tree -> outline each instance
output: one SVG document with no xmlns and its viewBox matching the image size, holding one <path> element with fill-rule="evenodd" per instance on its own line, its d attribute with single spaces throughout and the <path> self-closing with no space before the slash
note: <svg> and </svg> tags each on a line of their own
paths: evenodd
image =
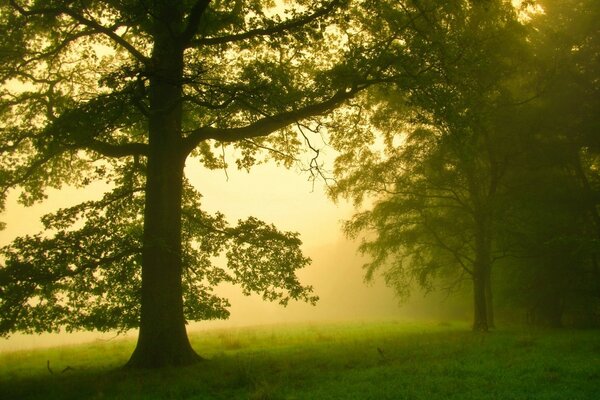
<svg viewBox="0 0 600 400">
<path fill-rule="evenodd" d="M 212 216 L 200 211 L 200 196 L 185 180 L 184 167 L 191 158 L 208 168 L 222 168 L 225 162 L 219 153 L 231 142 L 239 153 L 238 167 L 249 168 L 258 161 L 258 151 L 271 148 L 274 160 L 286 164 L 302 144 L 288 125 L 329 112 L 386 75 L 384 68 L 366 68 L 376 51 L 346 43 L 350 33 L 346 0 L 297 1 L 276 13 L 272 1 L 167 0 L 137 1 L 31 1 L 7 0 L 0 5 L 0 62 L 2 130 L 0 137 L 0 183 L 3 204 L 9 190 L 20 190 L 20 201 L 27 205 L 44 200 L 46 188 L 68 184 L 83 187 L 96 180 L 106 181 L 113 188 L 101 199 L 60 211 L 43 219 L 48 232 L 19 239 L 3 250 L 4 265 L 0 271 L 0 333 L 55 330 L 60 327 L 106 329 L 140 327 L 137 345 L 128 366 L 141 367 L 187 364 L 199 359 L 187 341 L 185 321 L 225 316 L 227 302 L 212 295 L 210 288 L 222 280 L 241 284 L 245 292 L 261 292 L 265 298 L 285 303 L 290 299 L 315 300 L 310 288 L 301 285 L 293 273 L 309 261 L 300 252 L 298 235 L 282 232 L 252 217 L 230 228 L 221 214 Z M 228 257 L 228 269 L 213 265 L 213 258 L 223 253 Z"/>
<path fill-rule="evenodd" d="M 444 3 L 414 1 L 410 3 L 414 36 L 409 48 L 418 50 L 411 55 L 421 59 L 420 68 L 407 72 L 411 83 L 396 82 L 393 89 L 387 89 L 373 95 L 379 105 L 371 108 L 370 121 L 382 131 L 383 141 L 367 135 L 359 145 L 341 140 L 334 142 L 343 154 L 337 160 L 336 171 L 339 178 L 331 195 L 352 198 L 359 207 L 366 195 L 373 204 L 372 209 L 356 214 L 346 226 L 346 232 L 352 236 L 368 232 L 359 250 L 372 256 L 373 261 L 365 266 L 369 278 L 376 270 L 383 269 L 386 280 L 402 294 L 407 292 L 415 278 L 420 285 L 430 289 L 434 278 L 443 271 L 459 281 L 466 275 L 473 281 L 474 330 L 485 331 L 493 325 L 491 268 L 494 257 L 494 226 L 501 217 L 502 182 L 509 164 L 517 131 L 508 117 L 522 93 L 513 90 L 517 61 L 523 53 L 523 29 L 512 6 L 501 2 Z M 395 68 L 406 70 L 406 64 L 401 55 L 393 55 Z M 369 114 L 369 107 L 364 104 L 363 114 Z M 410 5 L 401 5 L 404 13 Z"/>
<path fill-rule="evenodd" d="M 595 3 L 589 1 L 573 2 L 539 1 L 545 12 L 537 17 L 531 22 L 538 30 L 533 38 L 538 63 L 546 67 L 546 74 L 551 81 L 546 92 L 537 105 L 539 114 L 543 113 L 546 118 L 539 118 L 540 130 L 544 132 L 545 146 L 550 148 L 555 162 L 566 164 L 580 185 L 585 198 L 585 206 L 596 232 L 595 236 L 600 240 L 600 217 L 598 213 L 597 184 L 597 173 L 595 169 L 600 151 L 600 144 L 597 133 L 599 124 L 597 110 L 600 105 L 600 88 L 597 82 L 600 78 L 597 64 L 600 53 L 600 44 L 598 28 L 596 22 L 600 11 Z"/>
<path fill-rule="evenodd" d="M 599 96 L 597 60 L 600 53 L 597 22 L 599 9 L 594 2 L 578 2 L 538 1 L 542 11 L 533 15 L 530 22 L 529 46 L 537 74 L 544 83 L 541 94 L 527 104 L 528 124 L 531 128 L 521 137 L 522 160 L 517 173 L 509 177 L 510 185 L 517 189 L 511 193 L 512 214 L 506 219 L 501 236 L 513 257 L 502 264 L 503 290 L 511 301 L 510 307 L 520 306 L 526 309 L 530 322 L 546 325 L 558 326 L 565 322 L 590 325 L 597 323 L 599 283 L 598 252 L 600 218 L 598 216 L 598 118 Z"/>
<path fill-rule="evenodd" d="M 548 152 L 540 149 L 536 150 L 539 158 L 533 156 L 534 151 L 529 151 L 527 168 L 522 168 L 507 178 L 507 184 L 515 189 L 508 196 L 511 208 L 497 228 L 498 247 L 504 248 L 509 256 L 499 261 L 497 279 L 502 304 L 513 312 L 523 310 L 528 323 L 546 326 L 558 327 L 567 321 L 565 315 L 575 324 L 593 324 L 593 311 L 597 303 L 593 297 L 595 281 L 590 266 L 590 252 L 594 247 L 590 237 L 590 223 L 581 189 L 571 171 L 563 164 L 540 165 L 541 160 L 548 162 Z"/>
</svg>

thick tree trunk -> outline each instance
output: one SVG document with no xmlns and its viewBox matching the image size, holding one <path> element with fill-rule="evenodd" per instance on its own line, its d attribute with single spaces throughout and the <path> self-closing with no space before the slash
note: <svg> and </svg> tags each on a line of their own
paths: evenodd
<svg viewBox="0 0 600 400">
<path fill-rule="evenodd" d="M 148 170 L 144 232 L 144 244 L 142 262 L 142 291 L 140 328 L 137 346 L 128 364 L 131 367 L 160 367 L 170 365 L 184 365 L 192 363 L 200 359 L 190 346 L 187 336 L 183 311 L 182 288 L 181 235 L 181 201 L 183 166 L 181 161 L 170 163 L 167 156 L 157 161 L 148 159 Z"/>
<path fill-rule="evenodd" d="M 137 345 L 128 363 L 129 367 L 147 368 L 189 364 L 201 360 L 191 347 L 187 336 L 183 311 L 182 275 L 181 212 L 183 185 L 183 173 L 186 155 L 183 151 L 181 132 L 182 109 L 183 49 L 175 42 L 173 32 L 179 32 L 182 15 L 176 4 L 165 1 L 156 3 L 155 43 L 152 57 L 154 69 L 150 77 L 149 153 L 147 160 L 147 174 L 145 198 L 140 329 Z"/>
</svg>

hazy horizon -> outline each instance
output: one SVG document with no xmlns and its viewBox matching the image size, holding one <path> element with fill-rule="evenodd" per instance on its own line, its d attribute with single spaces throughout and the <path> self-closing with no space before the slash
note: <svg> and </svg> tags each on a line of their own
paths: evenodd
<svg viewBox="0 0 600 400">
<path fill-rule="evenodd" d="M 221 285 L 217 291 L 232 303 L 230 319 L 222 321 L 204 321 L 190 324 L 189 330 L 216 327 L 235 327 L 267 324 L 404 318 L 392 291 L 380 280 L 368 285 L 363 282 L 362 265 L 364 261 L 356 251 L 357 244 L 346 239 L 341 230 L 341 221 L 352 214 L 352 206 L 346 203 L 335 204 L 325 196 L 323 181 L 309 182 L 307 173 L 301 173 L 297 168 L 287 169 L 270 164 L 256 166 L 249 173 L 232 168 L 227 170 L 228 179 L 223 170 L 209 171 L 194 163 L 193 159 L 188 161 L 186 172 L 190 180 L 202 194 L 203 209 L 210 212 L 221 211 L 232 222 L 252 215 L 285 230 L 299 232 L 303 243 L 304 254 L 312 258 L 312 264 L 298 273 L 303 284 L 312 285 L 320 299 L 316 306 L 293 301 L 287 308 L 263 301 L 259 295 L 246 297 L 235 286 Z M 99 196 L 102 185 L 81 190 L 66 188 L 61 191 L 51 190 L 47 201 L 32 207 L 24 207 L 16 204 L 16 194 L 12 193 L 1 220 L 7 223 L 6 229 L 0 232 L 0 245 L 7 245 L 15 236 L 38 233 L 42 228 L 39 218 L 45 213 Z M 6 351 L 72 343 L 114 337 L 114 333 L 85 332 L 72 334 L 16 335 L 0 340 L 0 351 Z"/>
</svg>

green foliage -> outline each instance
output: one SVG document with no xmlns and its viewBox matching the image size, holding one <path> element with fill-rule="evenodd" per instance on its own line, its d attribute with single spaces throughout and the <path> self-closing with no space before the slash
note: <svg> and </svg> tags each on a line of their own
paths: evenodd
<svg viewBox="0 0 600 400">
<path fill-rule="evenodd" d="M 290 167 L 305 140 L 287 126 L 325 113 L 370 84 L 373 77 L 385 74 L 385 70 L 366 68 L 372 53 L 364 56 L 353 46 L 346 46 L 344 29 L 351 25 L 344 14 L 360 4 L 342 0 L 285 2 L 283 11 L 272 1 L 79 1 L 10 1 L 0 4 L 0 120 L 0 211 L 10 191 L 18 191 L 21 203 L 28 205 L 45 200 L 47 189 L 71 185 L 84 188 L 95 182 L 102 181 L 109 190 L 98 200 L 87 202 L 44 217 L 45 232 L 21 238 L 2 249 L 0 273 L 0 336 L 17 331 L 35 332 L 74 329 L 125 330 L 139 325 L 142 270 L 159 257 L 161 274 L 182 269 L 184 315 L 189 320 L 227 317 L 227 300 L 215 296 L 211 290 L 221 282 L 240 284 L 244 293 L 259 293 L 266 299 L 286 305 L 291 299 L 315 302 L 311 287 L 302 285 L 294 274 L 310 262 L 300 251 L 301 242 L 296 233 L 278 231 L 274 226 L 250 217 L 231 227 L 222 214 L 210 215 L 200 209 L 200 195 L 180 176 L 188 156 L 210 169 L 226 167 L 225 151 L 230 151 L 238 167 L 248 169 L 268 158 Z M 152 321 L 146 326 L 154 328 L 165 321 Z M 183 197 L 161 203 L 164 196 Z M 179 310 L 168 310 L 165 314 L 180 315 Z M 164 307 L 180 307 L 178 301 Z"/>
<path fill-rule="evenodd" d="M 526 155 L 515 173 L 508 177 L 510 186 L 514 189 L 511 195 L 510 213 L 505 214 L 504 224 L 499 227 L 499 240 L 513 258 L 502 262 L 502 271 L 500 275 L 503 306 L 507 308 L 521 307 L 527 310 L 528 318 L 533 322 L 544 325 L 597 325 L 599 304 L 598 245 L 600 221 L 598 217 L 598 166 L 597 128 L 599 119 L 596 111 L 599 103 L 598 70 L 594 66 L 600 53 L 595 16 L 598 12 L 598 7 L 590 2 L 567 2 L 541 1 L 544 13 L 534 17 L 530 23 L 535 29 L 530 34 L 533 61 L 544 90 L 526 105 L 523 122 L 533 127 L 521 137 L 522 152 Z"/>
<path fill-rule="evenodd" d="M 482 253 L 480 242 L 491 244 L 490 229 L 496 217 L 500 182 L 513 148 L 514 126 L 504 119 L 504 109 L 512 99 L 509 82 L 515 74 L 515 67 L 523 50 L 522 29 L 511 6 L 498 2 L 490 2 L 484 5 L 449 2 L 442 4 L 410 2 L 402 5 L 389 6 L 384 13 L 403 15 L 406 26 L 413 27 L 403 41 L 389 48 L 388 61 L 400 76 L 389 86 L 372 90 L 360 99 L 357 109 L 370 123 L 353 125 L 356 141 L 334 136 L 333 144 L 341 153 L 336 162 L 337 181 L 331 192 L 332 197 L 351 198 L 358 207 L 365 201 L 371 208 L 357 214 L 346 226 L 346 232 L 353 237 L 366 233 L 360 250 L 373 258 L 365 265 L 367 279 L 372 279 L 374 272 L 383 270 L 386 281 L 405 297 L 415 282 L 428 290 L 439 277 L 450 281 L 444 285 L 452 287 L 465 276 L 472 275 L 477 262 L 489 265 L 491 255 Z M 391 31 L 399 30 L 394 20 L 382 17 L 383 24 Z"/>
<path fill-rule="evenodd" d="M 159 371 L 127 371 L 116 369 L 127 357 L 133 345 L 132 341 L 122 340 L 69 347 L 0 354 L 0 395 L 9 398 L 32 399 L 43 397 L 49 399 L 105 398 L 112 399 L 361 399 L 369 398 L 386 399 L 570 399 L 593 400 L 600 389 L 597 379 L 600 367 L 596 354 L 600 346 L 598 331 L 509 329 L 483 336 L 471 334 L 465 324 L 410 324 L 384 322 L 363 324 L 334 324 L 264 327 L 207 331 L 190 335 L 192 343 L 210 358 L 197 366 Z M 49 374 L 46 365 L 48 359 L 54 374 Z M 74 369 L 60 373 L 68 365 Z"/>
<path fill-rule="evenodd" d="M 0 22 L 6 33 L 2 40 L 0 79 L 3 84 L 0 106 L 3 120 L 2 149 L 2 187 L 21 186 L 27 203 L 44 199 L 44 188 L 81 183 L 81 176 L 88 176 L 89 164 L 78 162 L 84 150 L 89 158 L 96 159 L 98 151 L 105 153 L 108 145 L 119 146 L 130 143 L 147 143 L 148 91 L 152 72 L 145 66 L 143 57 L 150 57 L 152 42 L 151 14 L 146 6 L 131 2 L 93 2 L 75 3 L 63 9 L 64 4 L 33 4 L 28 6 L 48 11 L 24 16 L 14 7 L 5 4 Z M 189 132 L 201 126 L 228 128 L 244 126 L 262 117 L 296 109 L 330 95 L 332 91 L 352 84 L 344 80 L 334 87 L 325 78 L 313 79 L 316 74 L 329 76 L 333 61 L 325 55 L 339 50 L 336 40 L 327 41 L 322 38 L 326 27 L 332 28 L 329 37 L 336 38 L 337 9 L 345 2 L 297 2 L 306 8 L 302 13 L 291 3 L 287 15 L 288 19 L 303 18 L 316 11 L 324 15 L 314 23 L 298 24 L 298 28 L 276 34 L 254 34 L 247 40 L 218 40 L 222 37 L 272 28 L 284 22 L 279 14 L 272 15 L 272 1 L 213 2 L 204 15 L 195 40 L 186 51 L 183 75 L 184 113 L 182 130 Z M 248 168 L 260 159 L 256 155 L 264 145 L 279 150 L 291 158 L 301 145 L 295 136 L 283 131 L 280 135 L 254 139 L 254 144 L 241 140 L 232 146 L 242 148 L 241 168 Z M 131 53 L 108 37 L 64 14 L 65 9 L 68 13 L 85 15 L 91 20 L 101 20 L 106 27 L 126 27 L 120 37 L 134 46 L 139 53 Z M 204 142 L 194 154 L 209 168 L 220 168 L 215 160 L 221 158 L 221 144 L 208 145 Z M 336 60 L 350 59 L 347 54 L 339 53 Z M 185 2 L 184 7 L 191 8 L 191 2 Z M 278 152 L 272 152 L 273 158 L 278 159 Z"/>
<path fill-rule="evenodd" d="M 62 326 L 70 330 L 80 327 L 88 329 L 126 329 L 137 325 L 139 304 L 140 254 L 142 224 L 140 212 L 143 206 L 143 181 L 129 173 L 120 186 L 97 201 L 87 202 L 43 217 L 46 233 L 18 238 L 10 245 L 1 250 L 6 264 L 0 271 L 2 321 L 1 328 L 2 336 L 15 331 L 37 332 L 57 330 Z"/>
<path fill-rule="evenodd" d="M 334 114 L 332 145 L 341 152 L 335 163 L 336 182 L 330 193 L 333 198 L 350 198 L 360 211 L 344 226 L 349 237 L 364 237 L 360 250 L 371 258 L 365 266 L 367 279 L 372 279 L 379 271 L 402 298 L 416 284 L 428 290 L 438 287 L 453 288 L 471 276 L 474 282 L 488 280 L 486 291 L 491 302 L 491 265 L 499 265 L 494 271 L 502 305 L 527 309 L 529 315 L 537 310 L 554 308 L 559 318 L 563 311 L 585 310 L 588 322 L 596 321 L 598 310 L 598 198 L 597 111 L 598 107 L 597 26 L 592 22 L 599 9 L 590 3 L 541 2 L 544 13 L 521 13 L 506 2 L 417 2 L 383 5 L 371 29 L 392 32 L 408 28 L 400 40 L 389 41 L 384 60 L 396 73 L 389 85 L 376 87 L 354 100 L 353 109 Z M 352 132 L 352 139 L 334 132 Z"/>
<path fill-rule="evenodd" d="M 43 217 L 46 233 L 19 238 L 0 251 L 6 263 L 0 271 L 0 309 L 3 315 L 0 333 L 3 337 L 15 331 L 34 332 L 83 329 L 104 331 L 113 330 L 125 331 L 139 326 L 141 274 L 141 254 L 143 223 L 143 175 L 139 172 L 100 200 L 87 202 Z M 191 185 L 187 185 L 184 200 L 184 255 L 184 310 L 187 320 L 227 318 L 229 302 L 212 293 L 213 288 L 223 281 L 241 285 L 245 294 L 259 293 L 266 299 L 286 305 L 290 299 L 317 302 L 310 286 L 303 286 L 295 275 L 296 269 L 306 266 L 311 260 L 302 255 L 298 233 L 280 232 L 273 226 L 251 217 L 231 228 L 222 214 L 210 215 L 201 211 L 200 196 Z M 225 256 L 226 263 L 218 261 L 221 254 Z"/>
</svg>

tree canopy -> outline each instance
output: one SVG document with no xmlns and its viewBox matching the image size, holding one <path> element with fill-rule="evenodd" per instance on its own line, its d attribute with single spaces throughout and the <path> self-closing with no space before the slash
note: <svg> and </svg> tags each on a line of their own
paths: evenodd
<svg viewBox="0 0 600 400">
<path fill-rule="evenodd" d="M 371 257 L 365 267 L 368 280 L 381 271 L 385 279 L 404 298 L 414 288 L 459 287 L 464 280 L 473 281 L 474 329 L 484 331 L 494 324 L 492 265 L 503 261 L 495 272 L 507 286 L 501 294 L 523 299 L 560 299 L 553 287 L 567 287 L 571 298 L 589 299 L 590 288 L 584 282 L 590 275 L 590 229 L 583 227 L 597 220 L 597 192 L 590 180 L 595 181 L 594 129 L 596 125 L 597 69 L 591 65 L 597 60 L 596 31 L 590 18 L 598 10 L 591 4 L 566 5 L 558 2 L 522 3 L 519 9 L 507 1 L 472 2 L 471 6 L 452 3 L 416 2 L 398 4 L 385 14 L 410 12 L 412 16 L 411 54 L 419 58 L 409 71 L 401 56 L 390 52 L 394 67 L 405 72 L 404 79 L 373 90 L 353 101 L 357 112 L 345 131 L 353 130 L 352 141 L 343 136 L 332 140 L 341 153 L 336 162 L 336 181 L 330 195 L 352 199 L 361 211 L 345 224 L 348 236 L 364 238 L 359 250 Z M 574 211 L 587 203 L 586 215 Z M 565 276 L 572 276 L 568 285 Z"/>
<path fill-rule="evenodd" d="M 1 90 L 0 181 L 2 206 L 10 190 L 18 191 L 23 205 L 44 201 L 47 189 L 71 185 L 82 188 L 100 180 L 112 188 L 101 198 L 44 217 L 45 233 L 19 238 L 2 250 L 3 265 L 0 271 L 0 333 L 88 328 L 104 330 L 140 327 L 139 343 L 130 361 L 130 366 L 156 366 L 194 362 L 197 358 L 186 339 L 185 321 L 227 316 L 227 300 L 215 296 L 211 289 L 220 282 L 239 283 L 245 293 L 258 292 L 266 299 L 286 304 L 291 298 L 315 302 L 311 287 L 300 284 L 294 273 L 310 261 L 301 252 L 298 234 L 278 231 L 275 227 L 251 217 L 231 227 L 222 214 L 210 215 L 200 209 L 200 193 L 184 179 L 185 162 L 213 169 L 226 166 L 221 153 L 229 143 L 235 150 L 237 167 L 248 169 L 263 158 L 264 150 L 276 161 L 287 165 L 303 143 L 291 126 L 328 112 L 371 85 L 388 79 L 386 66 L 371 65 L 380 50 L 352 21 L 368 4 L 340 0 L 276 2 L 251 0 L 139 1 L 7 1 L 0 6 L 0 70 Z M 227 258 L 226 266 L 214 262 L 220 254 Z"/>
<path fill-rule="evenodd" d="M 363 232 L 369 232 L 361 246 L 361 251 L 372 256 L 372 261 L 366 265 L 368 278 L 383 268 L 386 280 L 402 295 L 406 295 L 414 282 L 431 289 L 433 279 L 441 274 L 451 281 L 461 282 L 466 276 L 475 282 L 475 329 L 487 331 L 486 295 L 491 302 L 491 293 L 487 283 L 493 259 L 492 230 L 498 215 L 497 205 L 513 142 L 515 125 L 506 121 L 507 112 L 524 92 L 513 93 L 511 80 L 515 80 L 514 67 L 524 53 L 522 30 L 513 7 L 502 2 L 473 3 L 471 7 L 431 4 L 425 10 L 414 3 L 415 42 L 421 43 L 420 69 L 409 75 L 411 80 L 383 88 L 364 100 L 365 114 L 370 115 L 370 125 L 379 129 L 381 140 L 375 134 L 360 142 L 337 142 L 342 154 L 338 159 L 336 169 L 339 179 L 333 188 L 332 195 L 352 198 L 358 206 L 366 196 L 373 207 L 356 215 L 346 226 L 347 233 L 354 237 Z M 403 62 L 396 62 L 394 68 L 407 68 Z"/>
</svg>

